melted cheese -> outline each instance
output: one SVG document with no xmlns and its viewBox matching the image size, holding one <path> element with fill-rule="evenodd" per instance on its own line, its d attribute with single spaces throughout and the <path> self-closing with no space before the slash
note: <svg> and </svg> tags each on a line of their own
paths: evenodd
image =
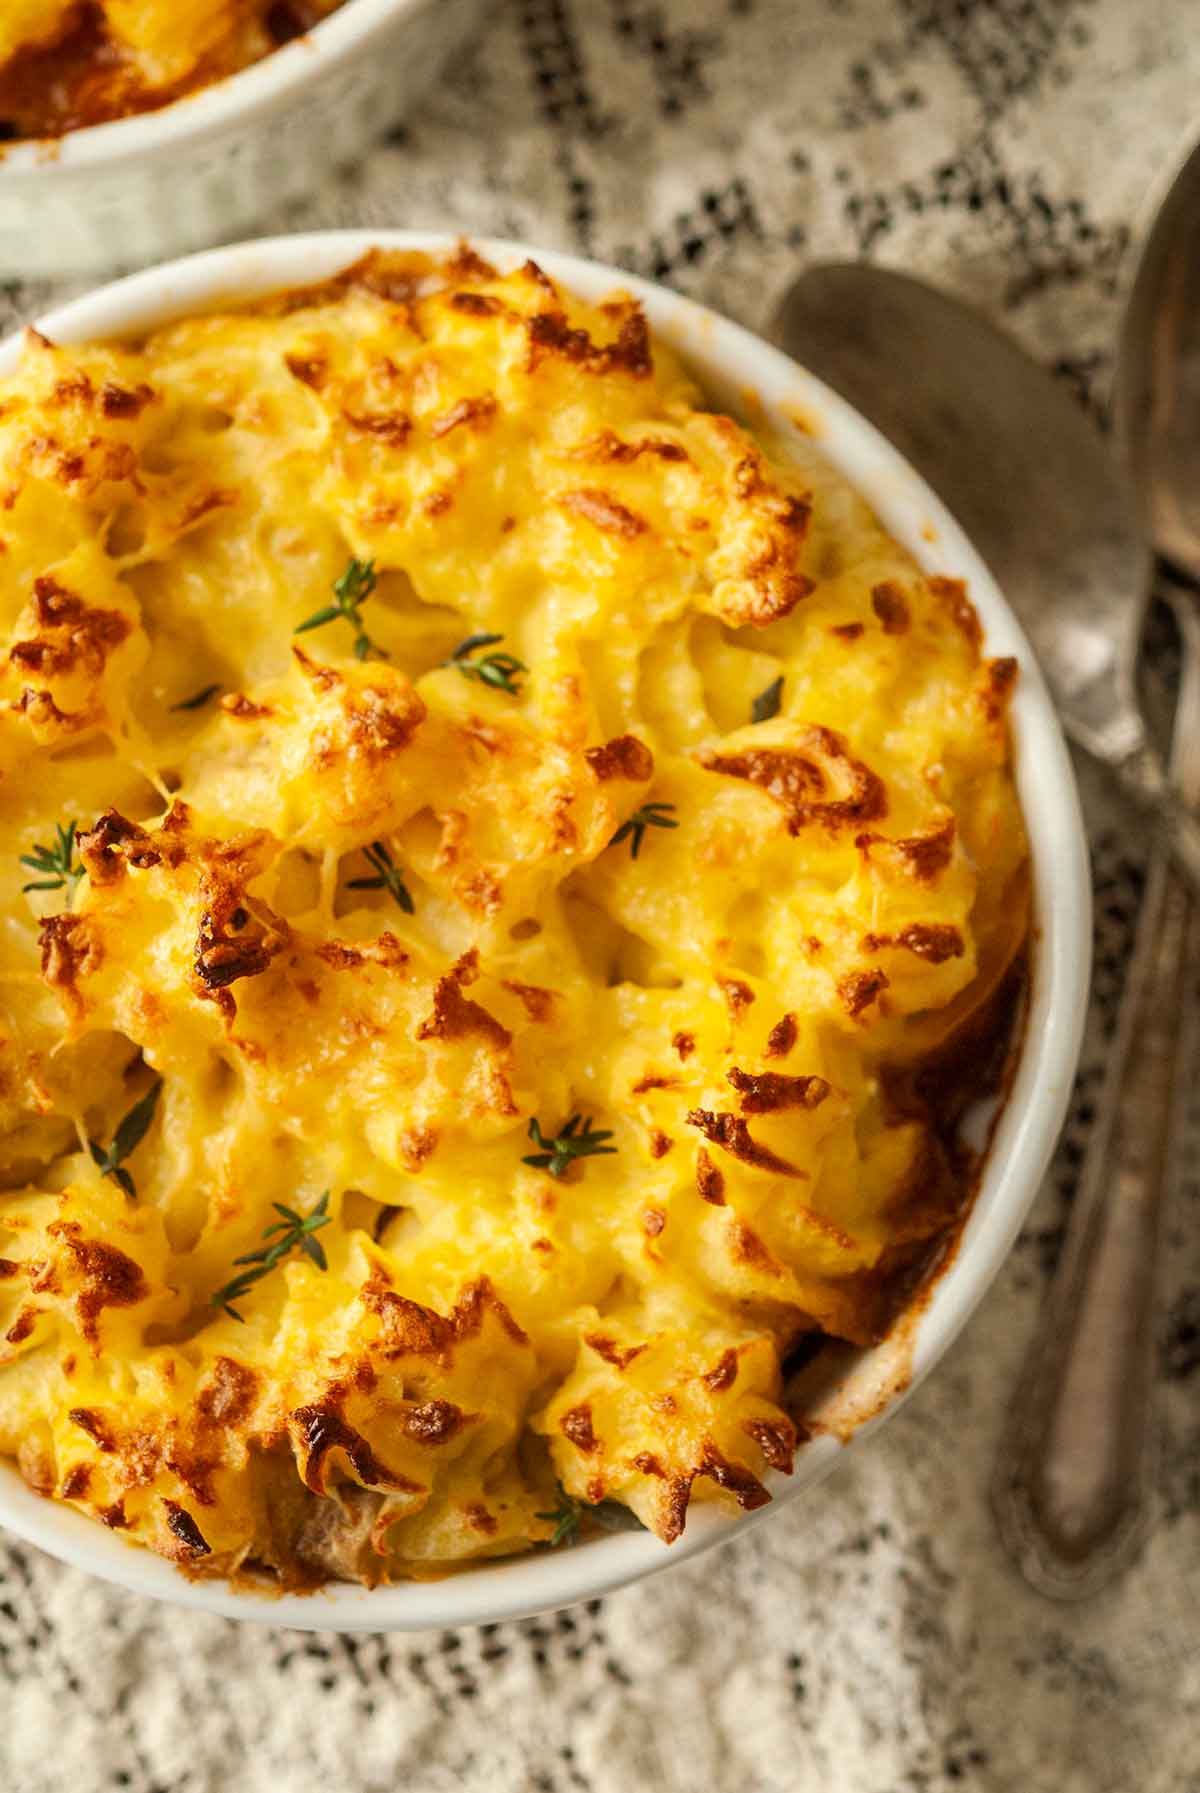
<svg viewBox="0 0 1200 1793">
<path fill-rule="evenodd" d="M 986 660 L 963 588 L 924 576 L 811 448 L 773 452 L 701 399 L 629 299 L 584 306 L 531 266 L 502 278 L 465 251 L 449 266 L 375 257 L 323 289 L 159 329 L 142 344 L 60 348 L 34 335 L 0 394 L 0 583 L 8 648 L 0 691 L 0 1229 L 0 1444 L 34 1484 L 201 1574 L 269 1567 L 282 1581 L 425 1574 L 551 1540 L 558 1482 L 578 1502 L 620 1501 L 667 1540 L 680 1534 L 691 1498 L 760 1505 L 768 1469 L 789 1469 L 797 1433 L 781 1402 L 783 1357 L 807 1333 L 867 1343 L 887 1324 L 889 1279 L 950 1226 L 962 1198 L 931 1115 L 897 1086 L 976 1024 L 1026 934 L 1025 842 L 1010 771 L 1005 705 L 1013 667 Z M 323 1264 L 294 1249 L 224 1310 L 213 1301 L 284 1207 L 308 1215 L 328 1191 Z M 81 829 L 83 876 L 66 889 L 23 893 L 29 857 L 68 821 Z M 162 1090 L 150 1128 L 124 1161 L 135 1200 L 94 1161 L 156 1078 Z M 339 617 L 300 634 L 354 558 L 378 577 L 352 623 Z M 575 1115 L 612 1140 L 552 1173 L 527 1161 Z M 486 653 L 513 656 L 499 683 L 469 676 Z M 755 699 L 775 687 L 778 712 L 754 722 Z"/>
</svg>

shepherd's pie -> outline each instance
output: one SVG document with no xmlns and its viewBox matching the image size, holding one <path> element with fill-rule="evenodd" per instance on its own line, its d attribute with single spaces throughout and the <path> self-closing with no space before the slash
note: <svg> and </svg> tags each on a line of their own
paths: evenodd
<svg viewBox="0 0 1200 1793">
<path fill-rule="evenodd" d="M 877 1340 L 915 1270 L 952 1231 L 971 1181 L 949 1123 L 1000 1047 L 1028 931 L 1027 848 L 1009 760 L 1010 660 L 989 659 L 963 585 L 924 575 L 799 432 L 784 450 L 711 409 L 628 296 L 584 305 L 530 264 L 502 277 L 464 246 L 449 262 L 376 254 L 324 286 L 163 326 L 140 342 L 61 347 L 30 331 L 17 370 L 0 383 L 0 574 L 7 648 L 0 699 L 0 1446 L 33 1486 L 201 1574 L 274 1575 L 282 1586 L 415 1576 L 568 1539 L 616 1502 L 671 1541 L 695 1499 L 757 1507 L 799 1442 L 782 1394 L 786 1364 L 816 1340 Z"/>
</svg>

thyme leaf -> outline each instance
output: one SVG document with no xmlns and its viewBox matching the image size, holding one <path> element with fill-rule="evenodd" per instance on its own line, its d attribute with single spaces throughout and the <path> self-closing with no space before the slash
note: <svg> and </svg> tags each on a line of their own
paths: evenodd
<svg viewBox="0 0 1200 1793">
<path fill-rule="evenodd" d="M 201 688 L 191 696 L 169 707 L 172 713 L 196 711 L 204 707 L 221 688 L 217 681 Z"/>
<path fill-rule="evenodd" d="M 773 719 L 779 713 L 784 685 L 784 676 L 780 675 L 752 700 L 751 719 L 752 723 L 757 724 Z"/>
<path fill-rule="evenodd" d="M 478 649 L 496 645 L 504 639 L 503 635 L 484 631 L 474 633 L 461 641 L 442 665 L 457 667 L 464 677 L 507 692 L 511 695 L 519 695 L 521 689 L 516 675 L 528 672 L 528 667 L 513 655 L 490 653 L 475 657 Z"/>
<path fill-rule="evenodd" d="M 627 838 L 631 840 L 631 858 L 637 859 L 647 827 L 674 828 L 679 826 L 678 820 L 666 813 L 675 809 L 675 804 L 656 802 L 641 806 L 620 827 L 610 841 L 610 845 L 620 844 Z"/>
<path fill-rule="evenodd" d="M 271 1203 L 282 1219 L 263 1230 L 264 1245 L 234 1259 L 234 1264 L 248 1266 L 211 1295 L 211 1305 L 222 1309 L 233 1318 L 244 1323 L 244 1317 L 232 1303 L 244 1296 L 294 1249 L 300 1249 L 322 1272 L 328 1268 L 323 1244 L 312 1236 L 332 1219 L 327 1210 L 330 1192 L 326 1190 L 309 1215 L 305 1216 L 280 1203 Z"/>
<path fill-rule="evenodd" d="M 20 856 L 19 863 L 38 874 L 38 878 L 22 885 L 22 892 L 56 890 L 66 888 L 69 896 L 84 873 L 83 864 L 76 861 L 76 824 L 73 820 L 65 828 L 59 823 L 55 824 L 55 841 L 49 846 L 35 844 L 30 854 Z"/>
<path fill-rule="evenodd" d="M 404 882 L 400 869 L 395 866 L 387 846 L 380 840 L 363 849 L 364 855 L 378 875 L 350 880 L 346 887 L 350 889 L 377 889 L 386 888 L 402 911 L 410 915 L 414 913 L 413 899 Z"/>
<path fill-rule="evenodd" d="M 335 602 L 316 611 L 295 628 L 294 633 L 301 633 L 322 627 L 338 619 L 347 621 L 355 631 L 354 652 L 359 661 L 371 657 L 387 658 L 386 654 L 365 632 L 360 613 L 361 606 L 374 591 L 378 582 L 373 558 L 364 562 L 352 557 L 333 586 Z"/>
<path fill-rule="evenodd" d="M 535 1517 L 554 1525 L 554 1530 L 547 1543 L 549 1548 L 554 1549 L 566 1543 L 574 1543 L 578 1535 L 583 1511 L 583 1504 L 567 1493 L 559 1482 L 556 1506 L 553 1511 L 536 1513 Z"/>
<path fill-rule="evenodd" d="M 473 634 L 464 639 L 452 652 L 450 659 L 453 663 L 462 660 L 481 648 L 497 644 L 504 639 L 503 634 L 484 631 Z"/>
<path fill-rule="evenodd" d="M 106 1151 L 94 1141 L 88 1140 L 89 1152 L 101 1175 L 111 1177 L 122 1188 L 128 1200 L 136 1200 L 136 1190 L 131 1174 L 122 1165 L 142 1141 L 152 1122 L 162 1088 L 160 1077 L 121 1120 Z"/>
<path fill-rule="evenodd" d="M 612 1130 L 594 1130 L 591 1119 L 584 1120 L 578 1113 L 571 1117 L 556 1136 L 544 1137 L 536 1117 L 531 1118 L 527 1135 L 540 1149 L 538 1153 L 523 1157 L 522 1162 L 535 1168 L 544 1169 L 556 1178 L 562 1179 L 575 1159 L 593 1155 L 615 1154 L 618 1149 L 606 1143 L 614 1136 Z"/>
</svg>

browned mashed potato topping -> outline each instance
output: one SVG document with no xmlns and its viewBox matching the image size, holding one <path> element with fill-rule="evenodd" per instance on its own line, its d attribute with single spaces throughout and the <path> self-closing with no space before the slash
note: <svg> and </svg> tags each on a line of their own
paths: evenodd
<svg viewBox="0 0 1200 1793">
<path fill-rule="evenodd" d="M 1005 1045 L 1009 992 L 1028 932 L 1027 849 L 1009 761 L 1010 660 L 990 660 L 964 587 L 923 574 L 808 441 L 775 446 L 712 410 L 627 295 L 585 305 L 531 264 L 502 276 L 464 247 L 450 262 L 376 255 L 320 288 L 163 326 L 139 343 L 60 347 L 33 332 L 0 399 L 0 1447 L 34 1486 L 198 1574 L 271 1575 L 280 1586 L 425 1575 L 570 1538 L 607 1501 L 674 1540 L 694 1500 L 758 1507 L 801 1435 L 782 1393 L 788 1355 L 817 1339 L 872 1343 L 961 1213 L 970 1177 L 950 1141 L 957 1112 Z"/>
</svg>

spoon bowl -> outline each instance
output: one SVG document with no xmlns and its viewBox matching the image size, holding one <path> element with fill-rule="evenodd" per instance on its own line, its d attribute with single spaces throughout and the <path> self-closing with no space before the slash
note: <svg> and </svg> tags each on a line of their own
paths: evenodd
<svg viewBox="0 0 1200 1793">
<path fill-rule="evenodd" d="M 1183 160 L 1157 205 L 1130 290 L 1118 354 L 1114 396 L 1118 427 L 1147 539 L 1173 570 L 1194 582 L 1200 581 L 1200 318 L 1200 149 L 1198 145 Z"/>
</svg>

